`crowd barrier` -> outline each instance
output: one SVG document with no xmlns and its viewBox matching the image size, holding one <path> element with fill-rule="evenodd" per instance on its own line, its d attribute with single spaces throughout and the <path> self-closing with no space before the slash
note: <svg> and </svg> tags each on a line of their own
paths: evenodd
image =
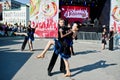
<svg viewBox="0 0 120 80">
<path fill-rule="evenodd" d="M 78 39 L 85 40 L 100 40 L 101 38 L 101 33 L 93 32 L 85 32 L 79 31 L 77 37 Z M 13 31 L 8 31 L 8 36 L 14 36 Z M 0 32 L 0 36 L 4 36 L 4 33 L 2 32 Z"/>
<path fill-rule="evenodd" d="M 81 30 L 78 34 L 77 38 L 83 40 L 100 40 L 101 38 L 101 34 L 103 33 L 91 32 L 81 32 Z"/>
</svg>

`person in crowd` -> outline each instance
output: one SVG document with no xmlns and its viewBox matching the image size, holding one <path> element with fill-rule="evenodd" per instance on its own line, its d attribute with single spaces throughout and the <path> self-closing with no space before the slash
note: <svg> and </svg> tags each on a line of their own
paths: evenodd
<svg viewBox="0 0 120 80">
<path fill-rule="evenodd" d="M 8 36 L 8 27 L 7 22 L 1 27 L 3 27 L 4 35 L 4 36 Z"/>
<path fill-rule="evenodd" d="M 96 17 L 94 20 L 94 24 L 93 27 L 99 27 L 99 21 Z"/>
<path fill-rule="evenodd" d="M 109 37 L 109 50 L 113 50 L 113 40 L 114 32 L 114 28 L 112 27 L 110 28 Z"/>
<path fill-rule="evenodd" d="M 86 26 L 87 27 L 91 25 L 91 18 L 86 18 L 83 22 L 82 24 Z"/>
<path fill-rule="evenodd" d="M 0 36 L 4 36 L 3 26 L 4 25 L 0 23 Z"/>
<path fill-rule="evenodd" d="M 91 18 L 88 18 L 87 23 L 87 25 L 91 25 L 91 20 L 92 22 Z"/>
<path fill-rule="evenodd" d="M 107 32 L 106 27 L 107 26 L 103 25 L 103 29 L 102 36 L 102 50 L 106 49 L 105 48 L 106 43 L 107 44 L 106 40 L 108 39 L 108 35 Z"/>
</svg>

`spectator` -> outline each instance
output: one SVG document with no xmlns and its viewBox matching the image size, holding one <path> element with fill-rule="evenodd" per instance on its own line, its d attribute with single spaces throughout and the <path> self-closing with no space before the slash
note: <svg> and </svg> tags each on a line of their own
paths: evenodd
<svg viewBox="0 0 120 80">
<path fill-rule="evenodd" d="M 106 39 L 108 38 L 107 29 L 106 31 L 106 27 L 107 26 L 103 25 L 103 29 L 102 36 L 102 50 L 106 49 L 105 48 L 106 43 L 107 45 Z"/>
</svg>

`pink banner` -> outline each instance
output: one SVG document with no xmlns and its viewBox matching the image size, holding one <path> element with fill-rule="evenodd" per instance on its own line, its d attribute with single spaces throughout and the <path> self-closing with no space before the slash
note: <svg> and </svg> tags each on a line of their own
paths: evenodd
<svg viewBox="0 0 120 80">
<path fill-rule="evenodd" d="M 89 7 L 77 6 L 61 6 L 61 17 L 68 20 L 69 23 L 76 21 L 82 22 L 87 19 L 89 18 L 90 8 Z"/>
<path fill-rule="evenodd" d="M 58 8 L 59 10 L 58 5 L 59 7 L 58 2 L 58 0 L 30 0 L 30 19 L 32 23 L 32 24 L 33 27 L 37 26 L 37 27 L 35 31 L 35 35 L 39 37 L 55 37 L 57 36 L 58 28 L 58 10 L 59 12 Z"/>
<path fill-rule="evenodd" d="M 2 4 L 0 2 L 0 22 L 2 19 Z"/>
<path fill-rule="evenodd" d="M 0 2 L 0 14 L 2 11 L 2 4 Z"/>
<path fill-rule="evenodd" d="M 120 33 L 120 0 L 111 0 L 111 5 L 110 18 L 110 31 L 112 27 L 115 29 L 113 30 Z"/>
</svg>

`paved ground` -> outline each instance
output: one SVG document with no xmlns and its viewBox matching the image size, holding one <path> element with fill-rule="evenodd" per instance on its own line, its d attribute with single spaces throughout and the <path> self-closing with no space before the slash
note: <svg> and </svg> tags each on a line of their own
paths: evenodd
<svg viewBox="0 0 120 80">
<path fill-rule="evenodd" d="M 20 48 L 23 41 L 23 37 L 0 37 L 0 80 L 120 80 L 119 75 L 120 77 L 120 49 L 117 49 L 113 51 L 109 51 L 108 49 L 102 50 L 101 49 L 101 41 L 80 40 L 74 41 L 74 50 L 76 55 L 71 57 L 69 60 L 70 64 L 71 74 L 72 74 L 71 78 L 65 78 L 63 75 L 63 73 L 60 73 L 59 69 L 60 59 L 58 58 L 57 62 L 53 70 L 54 75 L 50 77 L 50 76 L 47 75 L 47 68 L 51 57 L 53 52 L 52 48 L 48 51 L 44 59 L 37 59 L 35 58 L 44 48 L 46 44 L 50 39 L 35 39 L 34 43 L 34 47 L 35 51 L 31 52 L 28 49 L 28 44 L 26 47 L 25 51 L 20 51 Z M 105 47 L 108 48 L 108 46 Z"/>
</svg>

